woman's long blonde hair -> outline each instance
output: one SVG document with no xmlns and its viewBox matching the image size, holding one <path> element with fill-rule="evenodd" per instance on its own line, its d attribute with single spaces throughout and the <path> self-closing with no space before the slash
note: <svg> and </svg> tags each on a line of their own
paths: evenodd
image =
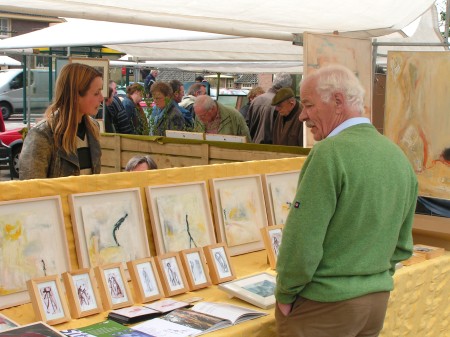
<svg viewBox="0 0 450 337">
<path fill-rule="evenodd" d="M 77 143 L 76 139 L 77 135 L 78 119 L 78 96 L 84 96 L 87 92 L 94 79 L 98 77 L 103 77 L 102 73 L 90 66 L 78 63 L 71 63 L 64 66 L 61 71 L 56 82 L 55 95 L 53 102 L 46 110 L 45 115 L 53 132 L 54 142 L 57 150 L 61 148 L 67 153 L 75 153 L 77 149 Z M 93 120 L 84 116 L 87 129 L 97 138 L 99 137 L 99 131 Z"/>
</svg>

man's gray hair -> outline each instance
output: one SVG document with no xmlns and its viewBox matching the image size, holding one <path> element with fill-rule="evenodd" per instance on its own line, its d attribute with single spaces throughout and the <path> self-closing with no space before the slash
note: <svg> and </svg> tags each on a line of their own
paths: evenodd
<svg viewBox="0 0 450 337">
<path fill-rule="evenodd" d="M 153 159 L 148 155 L 143 156 L 137 155 L 136 155 L 129 160 L 124 170 L 129 172 L 134 171 L 139 164 L 146 163 L 148 166 L 148 170 L 157 169 L 157 165 Z"/>
<path fill-rule="evenodd" d="M 272 86 L 274 89 L 278 90 L 285 87 L 291 87 L 292 85 L 292 78 L 290 74 L 288 73 L 278 73 L 276 74 L 275 74 Z"/>
</svg>

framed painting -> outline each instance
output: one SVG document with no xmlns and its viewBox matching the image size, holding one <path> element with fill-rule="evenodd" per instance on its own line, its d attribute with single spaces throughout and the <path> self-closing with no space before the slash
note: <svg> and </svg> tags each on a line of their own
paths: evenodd
<svg viewBox="0 0 450 337">
<path fill-rule="evenodd" d="M 68 299 L 70 312 L 72 317 L 77 319 L 83 317 L 99 313 L 102 311 L 101 301 L 96 280 L 92 268 L 85 268 L 79 270 L 63 273 L 62 277 Z"/>
<path fill-rule="evenodd" d="M 180 257 L 185 273 L 190 290 L 195 290 L 207 287 L 211 285 L 211 281 L 208 269 L 203 251 L 201 248 L 191 248 L 180 252 Z"/>
<path fill-rule="evenodd" d="M 261 229 L 261 232 L 267 253 L 270 267 L 272 269 L 276 269 L 277 257 L 279 252 L 279 248 L 282 240 L 282 234 L 284 225 L 277 225 L 273 226 L 266 227 Z"/>
<path fill-rule="evenodd" d="M 60 196 L 46 197 L 0 202 L 0 309 L 16 306 L 30 301 L 26 282 L 31 279 L 62 273 L 70 270 L 70 261 Z"/>
<path fill-rule="evenodd" d="M 50 325 L 59 324 L 70 320 L 70 314 L 67 302 L 59 276 L 60 275 L 53 275 L 32 279 L 27 281 L 27 285 L 35 315 L 40 320 Z"/>
<path fill-rule="evenodd" d="M 20 325 L 14 321 L 6 316 L 1 314 L 0 315 L 0 332 L 3 331 L 11 329 Z"/>
<path fill-rule="evenodd" d="M 113 263 L 107 265 L 94 267 L 94 272 L 99 285 L 99 290 L 103 305 L 105 310 L 117 309 L 133 305 L 130 289 L 127 282 L 123 265 L 122 263 Z"/>
<path fill-rule="evenodd" d="M 178 253 L 168 253 L 156 257 L 158 271 L 162 278 L 162 284 L 165 292 L 167 296 L 172 296 L 183 293 L 189 291 L 187 282 L 186 278 L 184 274 L 179 255 Z"/>
<path fill-rule="evenodd" d="M 66 337 L 66 336 L 54 328 L 43 322 L 35 322 L 30 324 L 13 328 L 6 331 L 0 332 L 0 337 L 7 337 L 18 336 L 16 337 L 25 336 L 35 336 L 58 337 Z"/>
<path fill-rule="evenodd" d="M 231 256 L 242 254 L 263 249 L 264 247 L 260 233 L 260 229 L 268 225 L 267 215 L 265 205 L 262 183 L 260 174 L 236 177 L 211 179 L 210 185 L 215 221 L 218 242 L 225 242 L 228 247 Z"/>
<path fill-rule="evenodd" d="M 236 278 L 236 275 L 233 267 L 231 263 L 230 256 L 227 246 L 223 243 L 215 244 L 204 247 L 204 253 L 210 274 L 211 278 L 213 284 L 217 284 L 232 280 Z"/>
<path fill-rule="evenodd" d="M 264 195 L 265 195 L 266 208 L 268 217 L 269 225 L 284 225 L 292 205 L 297 190 L 298 180 L 300 172 L 299 170 L 295 171 L 280 172 L 267 174 L 262 175 Z"/>
<path fill-rule="evenodd" d="M 79 63 L 88 65 L 94 68 L 100 72 L 103 76 L 103 83 L 102 94 L 104 98 L 108 97 L 109 72 L 109 61 L 108 59 L 96 58 L 82 58 L 70 57 L 69 59 L 69 63 Z"/>
<path fill-rule="evenodd" d="M 157 269 L 154 258 L 151 257 L 147 258 L 127 262 L 129 272 L 134 291 L 136 303 L 145 303 L 157 300 L 165 296 Z"/>
<path fill-rule="evenodd" d="M 69 195 L 69 201 L 77 254 L 80 268 L 86 268 L 120 262 L 125 262 L 150 256 L 147 234 L 139 188 L 126 189 Z"/>
<path fill-rule="evenodd" d="M 198 247 L 202 247 L 216 242 L 209 200 L 206 187 L 206 183 L 204 181 L 173 185 L 150 186 L 146 187 L 147 200 L 155 242 L 156 250 L 158 255 Z"/>
<path fill-rule="evenodd" d="M 254 275 L 218 285 L 218 288 L 224 291 L 230 295 L 238 298 L 259 307 L 263 309 L 268 309 L 274 307 L 275 303 L 275 298 L 274 294 L 276 283 L 276 279 L 274 275 L 265 272 Z"/>
</svg>

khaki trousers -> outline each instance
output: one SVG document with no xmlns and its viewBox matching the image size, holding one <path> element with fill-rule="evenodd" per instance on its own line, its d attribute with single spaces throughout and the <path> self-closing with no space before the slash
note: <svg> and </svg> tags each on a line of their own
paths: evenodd
<svg viewBox="0 0 450 337">
<path fill-rule="evenodd" d="M 294 303 L 291 312 L 286 316 L 283 315 L 276 304 L 275 315 L 278 334 L 279 337 L 377 337 L 382 329 L 390 293 L 388 292 L 379 292 L 366 295 L 348 300 L 336 302 L 318 302 L 299 297 Z"/>
</svg>

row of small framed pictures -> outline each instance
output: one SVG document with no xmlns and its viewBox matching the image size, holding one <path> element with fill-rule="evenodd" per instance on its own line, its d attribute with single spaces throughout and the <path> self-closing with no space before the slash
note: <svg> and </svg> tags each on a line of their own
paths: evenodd
<svg viewBox="0 0 450 337">
<path fill-rule="evenodd" d="M 68 321 L 70 317 L 77 318 L 83 317 L 101 312 L 103 309 L 107 310 L 123 308 L 134 304 L 128 283 L 123 263 L 115 263 L 107 265 L 81 269 L 76 271 L 63 273 L 62 278 L 68 301 L 66 301 L 60 279 L 58 275 L 45 276 L 27 281 L 27 285 L 33 307 L 38 319 L 52 325 Z M 179 253 L 169 253 L 159 256 L 129 261 L 127 265 L 134 291 L 135 301 L 139 303 L 145 303 L 157 300 L 165 296 L 172 296 L 189 291 L 232 280 L 236 278 L 234 270 L 231 264 L 227 247 L 223 244 L 215 244 L 202 248 L 196 248 L 184 250 Z"/>
</svg>

